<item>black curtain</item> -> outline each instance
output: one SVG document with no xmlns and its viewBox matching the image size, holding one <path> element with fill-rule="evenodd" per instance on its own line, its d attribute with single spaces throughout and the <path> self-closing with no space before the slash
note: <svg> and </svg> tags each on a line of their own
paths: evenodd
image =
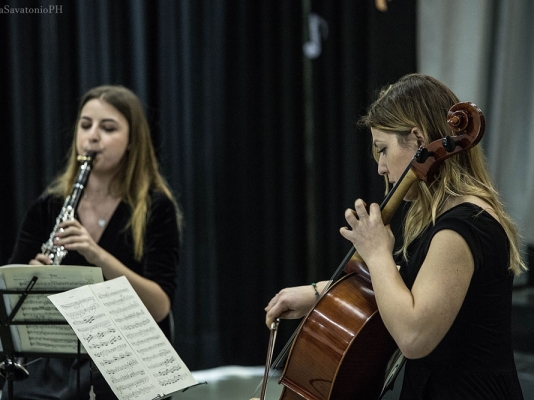
<svg viewBox="0 0 534 400">
<path fill-rule="evenodd" d="M 2 174 L 0 263 L 7 263 L 25 210 L 64 164 L 71 137 L 78 100 L 87 89 L 100 84 L 122 84 L 134 90 L 144 102 L 162 170 L 186 213 L 179 287 L 173 308 L 176 325 L 176 350 L 192 370 L 231 364 L 263 365 L 268 338 L 263 309 L 269 299 L 281 288 L 329 278 L 351 246 L 337 232 L 344 224 L 343 212 L 358 197 L 379 203 L 383 196 L 383 180 L 378 177 L 370 149 L 370 135 L 354 126 L 378 88 L 415 69 L 415 0 L 392 1 L 386 14 L 376 10 L 373 0 L 305 1 L 267 0 L 93 1 L 75 0 L 67 2 L 11 0 L 0 15 L 1 48 L 0 73 L 2 139 L 4 145 L 0 165 Z M 321 54 L 312 60 L 303 55 L 303 44 L 309 40 L 309 14 L 322 18 Z M 297 324 L 284 321 L 278 341 L 283 344 Z"/>
</svg>

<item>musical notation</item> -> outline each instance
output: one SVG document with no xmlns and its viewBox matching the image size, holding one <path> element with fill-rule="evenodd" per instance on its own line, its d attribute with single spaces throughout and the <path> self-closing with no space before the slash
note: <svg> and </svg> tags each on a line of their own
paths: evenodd
<svg viewBox="0 0 534 400">
<path fill-rule="evenodd" d="M 0 288 L 5 289 L 23 291 L 34 277 L 38 277 L 30 293 L 24 300 L 13 321 L 19 323 L 12 326 L 12 332 L 15 350 L 25 352 L 78 353 L 78 341 L 76 335 L 70 326 L 65 325 L 65 319 L 44 293 L 35 293 L 41 291 L 63 291 L 83 285 L 92 284 L 103 281 L 101 269 L 96 267 L 8 265 L 0 268 Z M 21 296 L 20 294 L 5 294 L 7 312 L 11 313 Z M 49 322 L 49 324 L 29 325 L 19 324 L 24 321 L 32 321 Z M 78 306 L 87 306 L 83 303 Z M 54 324 L 57 320 L 58 325 Z"/>
<path fill-rule="evenodd" d="M 61 294 L 50 296 L 51 300 L 65 317 L 77 334 L 80 340 L 110 386 L 119 399 L 132 399 L 157 398 L 197 383 L 191 375 L 189 371 L 126 279 L 122 277 L 98 284 L 71 290 L 72 294 L 68 299 Z"/>
<path fill-rule="evenodd" d="M 171 356 L 161 361 L 161 359 L 158 359 L 157 362 L 151 364 L 147 364 L 147 366 L 149 369 L 158 368 L 164 366 L 169 366 L 173 364 L 179 362 L 172 356 Z M 143 358 L 144 361 L 146 362 L 147 361 Z"/>
<path fill-rule="evenodd" d="M 105 355 L 109 355 L 122 350 L 126 349 L 128 346 L 128 345 L 124 343 L 125 344 L 121 344 L 111 349 L 107 349 L 100 351 L 94 352 L 93 354 L 98 358 L 104 358 Z"/>
<path fill-rule="evenodd" d="M 158 360 L 164 357 L 168 353 L 164 350 L 166 349 L 160 349 L 159 352 L 152 353 L 144 357 L 142 357 L 142 359 L 144 362 L 148 362 L 154 360 L 154 359 L 158 359 Z"/>
<path fill-rule="evenodd" d="M 126 334 L 126 337 L 131 340 L 140 337 L 146 337 L 148 334 L 159 331 L 155 328 L 156 327 L 151 326 L 145 329 L 141 329 L 137 331 L 130 333 Z"/>
<path fill-rule="evenodd" d="M 104 358 L 100 365 L 104 367 L 108 367 L 122 360 L 127 359 L 129 360 L 125 363 L 113 368 L 107 368 L 106 371 L 110 374 L 114 374 L 122 370 L 126 367 L 132 367 L 139 364 L 138 360 L 134 359 L 130 359 L 132 355 L 123 353 L 111 358 Z"/>
</svg>

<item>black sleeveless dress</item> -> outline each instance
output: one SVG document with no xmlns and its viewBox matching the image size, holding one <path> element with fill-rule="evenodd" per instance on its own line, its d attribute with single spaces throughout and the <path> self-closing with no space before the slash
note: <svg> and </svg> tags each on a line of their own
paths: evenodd
<svg viewBox="0 0 534 400">
<path fill-rule="evenodd" d="M 455 231 L 465 239 L 473 255 L 475 266 L 474 273 L 464 302 L 452 326 L 438 346 L 427 356 L 420 359 L 407 360 L 400 399 L 412 400 L 425 399 L 444 399 L 523 400 L 514 360 L 511 330 L 511 309 L 513 282 L 513 274 L 508 271 L 509 243 L 503 228 L 491 215 L 472 203 L 462 203 L 446 212 L 437 219 L 435 226 L 430 227 L 409 247 L 409 263 L 401 266 L 400 274 L 410 290 L 425 258 L 432 239 L 437 232 L 446 229 Z"/>
</svg>

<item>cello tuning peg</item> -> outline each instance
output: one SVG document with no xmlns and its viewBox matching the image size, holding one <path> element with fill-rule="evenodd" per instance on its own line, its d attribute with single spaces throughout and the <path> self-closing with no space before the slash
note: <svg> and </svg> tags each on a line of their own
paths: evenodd
<svg viewBox="0 0 534 400">
<path fill-rule="evenodd" d="M 442 142 L 443 146 L 448 153 L 449 151 L 449 153 L 454 151 L 456 147 L 456 142 L 453 137 L 449 136 L 445 136 L 447 137 L 443 137 Z"/>
<path fill-rule="evenodd" d="M 429 157 L 434 155 L 434 152 L 428 151 L 429 150 L 421 146 L 414 157 L 417 162 L 422 164 L 426 162 L 426 161 Z"/>
</svg>

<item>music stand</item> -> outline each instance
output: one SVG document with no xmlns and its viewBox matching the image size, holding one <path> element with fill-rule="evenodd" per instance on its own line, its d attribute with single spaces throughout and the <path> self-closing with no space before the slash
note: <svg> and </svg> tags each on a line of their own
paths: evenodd
<svg viewBox="0 0 534 400">
<path fill-rule="evenodd" d="M 0 342 L 2 345 L 2 350 L 0 354 L 4 360 L 3 365 L 8 388 L 8 399 L 13 400 L 13 382 L 26 379 L 29 375 L 28 371 L 21 365 L 15 362 L 16 357 L 34 356 L 64 358 L 71 358 L 75 357 L 81 360 L 81 344 L 79 340 L 77 353 L 63 353 L 31 352 L 16 351 L 10 327 L 13 325 L 68 325 L 67 320 L 33 320 L 15 321 L 16 314 L 22 306 L 28 295 L 47 294 L 52 294 L 59 293 L 62 291 L 44 290 L 32 291 L 33 287 L 38 280 L 38 276 L 33 276 L 24 291 L 10 290 L 0 289 Z M 8 314 L 4 295 L 13 294 L 20 295 L 20 297 L 10 313 Z M 77 390 L 80 391 L 80 369 L 77 370 Z M 0 364 L 0 370 L 3 368 Z"/>
</svg>

